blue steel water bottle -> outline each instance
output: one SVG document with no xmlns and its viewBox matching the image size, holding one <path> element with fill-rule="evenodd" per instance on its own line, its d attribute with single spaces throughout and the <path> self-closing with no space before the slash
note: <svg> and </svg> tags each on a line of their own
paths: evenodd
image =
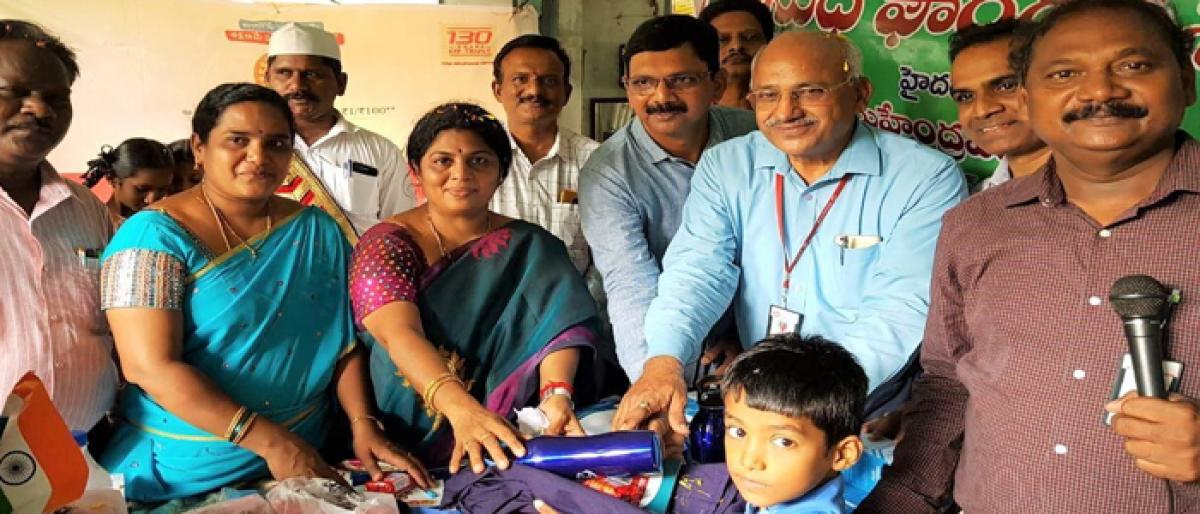
<svg viewBox="0 0 1200 514">
<path fill-rule="evenodd" d="M 698 386 L 698 398 L 699 410 L 690 422 L 690 432 L 688 442 L 688 452 L 689 460 L 694 464 L 725 462 L 724 442 L 723 399 L 720 386 L 720 377 L 710 376 L 703 379 Z"/>
</svg>

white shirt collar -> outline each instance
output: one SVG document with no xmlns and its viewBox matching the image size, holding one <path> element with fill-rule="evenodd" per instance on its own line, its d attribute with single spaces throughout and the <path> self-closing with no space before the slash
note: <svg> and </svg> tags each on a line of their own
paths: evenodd
<svg viewBox="0 0 1200 514">
<path fill-rule="evenodd" d="M 556 134 L 554 143 L 544 158 L 538 161 L 553 159 L 558 158 L 565 133 L 565 129 L 559 127 Z M 529 162 L 529 160 L 512 135 L 511 131 L 506 130 L 510 142 L 510 146 L 514 154 L 514 158 L 519 156 Z M 530 161 L 530 165 L 537 164 Z"/>
<path fill-rule="evenodd" d="M 305 144 L 298 132 L 295 137 L 296 146 L 299 148 L 315 148 L 326 142 L 331 140 L 344 133 L 348 134 L 352 134 L 358 130 L 357 126 L 347 120 L 345 117 L 338 113 L 336 122 L 327 133 L 319 138 L 311 145 Z"/>
</svg>

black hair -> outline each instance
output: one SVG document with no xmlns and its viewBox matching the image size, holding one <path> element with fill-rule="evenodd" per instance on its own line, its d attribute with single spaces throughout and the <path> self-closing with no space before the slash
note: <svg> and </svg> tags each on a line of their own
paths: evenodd
<svg viewBox="0 0 1200 514">
<path fill-rule="evenodd" d="M 775 22 L 771 10 L 762 2 L 758 0 L 721 0 L 708 4 L 699 15 L 699 19 L 709 24 L 718 16 L 731 12 L 745 12 L 753 16 L 758 21 L 767 42 L 773 38 L 775 30 Z"/>
<path fill-rule="evenodd" d="M 475 132 L 498 157 L 500 166 L 500 178 L 502 182 L 507 176 L 513 157 L 511 144 L 507 131 L 497 118 L 480 106 L 469 103 L 452 102 L 439 105 L 422 116 L 412 130 L 407 141 L 406 152 L 408 164 L 415 169 L 419 167 L 420 161 L 439 134 L 446 130 L 460 129 Z"/>
<path fill-rule="evenodd" d="M 738 395 L 749 407 L 790 417 L 808 419 L 825 434 L 827 445 L 831 446 L 845 437 L 858 434 L 863 420 L 868 384 L 866 374 L 852 354 L 840 345 L 820 337 L 789 334 L 765 338 L 737 357 L 732 363 L 722 382 L 723 393 Z"/>
<path fill-rule="evenodd" d="M 176 165 L 185 164 L 185 163 L 190 165 L 195 163 L 195 159 L 191 147 L 190 140 L 185 138 L 177 140 L 167 145 L 170 152 Z"/>
<path fill-rule="evenodd" d="M 994 42 L 1006 38 L 1011 38 L 1027 26 L 1028 22 L 1014 18 L 1006 18 L 990 23 L 981 25 L 977 24 L 971 24 L 956 31 L 949 39 L 949 58 L 952 63 L 961 52 L 968 48 L 976 45 Z"/>
<path fill-rule="evenodd" d="M 644 52 L 654 52 L 671 50 L 689 44 L 700 59 L 708 65 L 709 72 L 714 74 L 720 69 L 718 32 L 709 24 L 689 15 L 667 15 L 650 19 L 638 26 L 628 40 L 622 57 L 624 69 L 628 70 L 632 56 Z"/>
<path fill-rule="evenodd" d="M 128 178 L 141 169 L 164 169 L 171 171 L 175 164 L 170 150 L 160 142 L 143 138 L 132 138 L 126 140 L 115 148 L 105 145 L 96 159 L 88 161 L 88 168 L 81 179 L 86 187 L 94 187 L 102 178 Z"/>
<path fill-rule="evenodd" d="M 339 75 L 343 72 L 342 64 L 340 60 L 325 56 L 313 56 L 319 58 L 321 62 L 332 70 L 335 76 Z M 267 62 L 267 69 L 270 69 L 277 56 L 269 56 Z"/>
<path fill-rule="evenodd" d="M 68 83 L 73 83 L 79 77 L 80 71 L 74 51 L 68 47 L 57 37 L 47 31 L 39 25 L 28 21 L 9 19 L 0 19 L 0 40 L 22 40 L 27 41 L 39 48 L 47 50 L 57 58 L 62 63 L 68 74 Z"/>
<path fill-rule="evenodd" d="M 266 87 L 250 83 L 225 83 L 215 87 L 206 94 L 195 109 L 192 119 L 192 129 L 194 134 L 199 135 L 202 141 L 207 141 L 209 135 L 215 126 L 219 118 L 227 108 L 235 104 L 246 102 L 260 102 L 268 105 L 279 111 L 285 118 L 289 128 L 289 135 L 294 137 L 296 131 L 294 118 L 290 108 L 285 100 L 276 92 Z"/>
<path fill-rule="evenodd" d="M 563 79 L 564 83 L 568 83 L 570 78 L 571 60 L 557 39 L 543 35 L 533 34 L 526 34 L 513 39 L 506 43 L 496 55 L 493 61 L 493 72 L 494 78 L 498 83 L 504 79 L 501 68 L 502 62 L 512 51 L 524 48 L 545 50 L 553 53 L 563 66 L 564 73 Z"/>
<path fill-rule="evenodd" d="M 1017 33 L 1009 57 L 1010 65 L 1021 82 L 1025 81 L 1032 58 L 1033 47 L 1041 38 L 1065 19 L 1078 14 L 1103 10 L 1123 10 L 1139 17 L 1150 26 L 1151 30 L 1156 33 L 1171 50 L 1183 73 L 1193 73 L 1190 57 L 1193 39 L 1176 21 L 1175 14 L 1168 5 L 1158 5 L 1145 0 L 1066 0 L 1053 9 L 1043 18 L 1027 29 Z"/>
</svg>

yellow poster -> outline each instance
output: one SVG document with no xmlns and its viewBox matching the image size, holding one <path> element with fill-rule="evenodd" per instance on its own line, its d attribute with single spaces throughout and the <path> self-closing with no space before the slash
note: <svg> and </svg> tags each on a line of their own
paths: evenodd
<svg viewBox="0 0 1200 514">
<path fill-rule="evenodd" d="M 671 13 L 674 14 L 696 15 L 697 13 L 695 0 L 672 0 L 671 7 Z"/>
<path fill-rule="evenodd" d="M 428 5 L 346 5 L 250 4 L 226 0 L 183 0 L 131 2 L 126 0 L 5 0 L 0 3 L 0 17 L 33 20 L 55 33 L 77 52 L 82 72 L 71 93 L 76 116 L 64 141 L 49 158 L 63 172 L 82 171 L 104 144 L 115 146 L 128 137 L 148 137 L 167 142 L 189 136 L 191 112 L 206 91 L 223 82 L 261 82 L 265 72 L 267 43 L 272 30 L 289 21 L 314 24 L 336 35 L 349 81 L 346 93 L 334 104 L 350 121 L 381 134 L 403 147 L 412 125 L 428 108 L 450 100 L 478 102 L 501 118 L 504 112 L 491 94 L 491 61 L 496 51 L 513 36 L 537 31 L 537 14 L 531 7 L 515 12 L 507 7 Z"/>
</svg>

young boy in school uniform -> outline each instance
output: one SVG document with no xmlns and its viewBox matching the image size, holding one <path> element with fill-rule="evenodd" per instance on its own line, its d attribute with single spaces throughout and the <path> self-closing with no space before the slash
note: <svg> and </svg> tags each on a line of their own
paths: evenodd
<svg viewBox="0 0 1200 514">
<path fill-rule="evenodd" d="M 806 337 L 791 334 L 766 338 L 742 354 L 735 360 L 723 380 L 726 464 L 732 480 L 747 503 L 746 514 L 845 514 L 841 473 L 853 466 L 863 454 L 863 445 L 858 435 L 861 426 L 868 381 L 864 371 L 849 352 L 839 345 L 819 337 Z"/>
<path fill-rule="evenodd" d="M 841 346 L 820 337 L 790 334 L 768 337 L 737 357 L 722 380 L 725 432 L 725 463 L 701 464 L 685 470 L 673 492 L 670 512 L 689 514 L 846 514 L 841 473 L 856 464 L 864 452 L 859 435 L 869 379 L 852 354 Z M 563 505 L 555 507 L 539 499 L 532 501 L 538 514 L 567 514 L 574 511 Z M 617 501 L 593 508 L 597 512 L 610 508 L 617 513 L 631 508 Z"/>
</svg>

